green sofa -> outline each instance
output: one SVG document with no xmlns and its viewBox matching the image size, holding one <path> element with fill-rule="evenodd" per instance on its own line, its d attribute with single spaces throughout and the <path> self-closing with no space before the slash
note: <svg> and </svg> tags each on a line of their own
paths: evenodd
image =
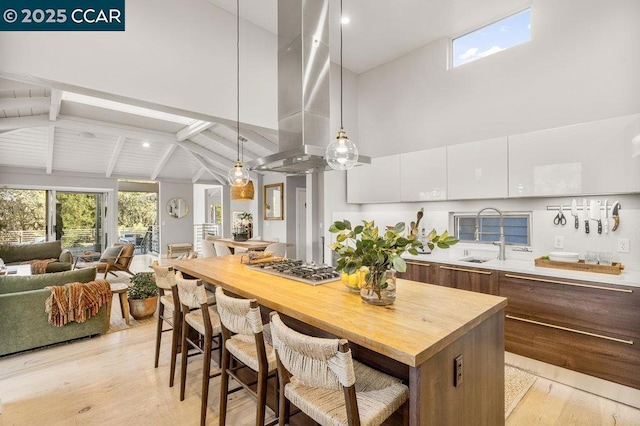
<svg viewBox="0 0 640 426">
<path fill-rule="evenodd" d="M 87 268 L 78 270 L 29 276 L 0 276 L 0 356 L 62 342 L 87 336 L 106 333 L 108 327 L 107 322 L 107 304 L 103 305 L 97 314 L 83 323 L 71 322 L 61 327 L 50 325 L 45 310 L 45 301 L 52 292 L 45 286 L 61 285 L 72 282 L 88 282 L 94 280 L 96 276 L 96 268 Z"/>
<path fill-rule="evenodd" d="M 61 240 L 48 242 L 12 245 L 0 245 L 0 259 L 3 259 L 4 263 L 8 265 L 13 265 L 32 260 L 39 259 L 57 259 L 57 261 L 47 264 L 46 273 L 67 271 L 71 270 L 73 262 L 73 255 L 68 249 L 62 250 Z"/>
</svg>

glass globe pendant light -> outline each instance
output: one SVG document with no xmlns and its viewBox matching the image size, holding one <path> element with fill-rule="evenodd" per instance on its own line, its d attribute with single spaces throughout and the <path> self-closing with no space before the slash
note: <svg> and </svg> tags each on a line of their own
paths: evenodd
<svg viewBox="0 0 640 426">
<path fill-rule="evenodd" d="M 239 0 L 237 0 L 237 46 L 237 102 L 237 159 L 234 166 L 230 170 L 228 174 L 228 179 L 231 186 L 236 187 L 242 187 L 248 184 L 250 180 L 249 173 L 240 160 L 240 124 L 239 120 L 240 108 L 240 95 L 239 84 L 240 76 L 239 67 L 240 63 L 239 56 Z"/>
<path fill-rule="evenodd" d="M 343 48 L 342 25 L 341 20 L 340 31 L 340 130 L 338 131 L 337 138 L 328 145 L 326 150 L 325 157 L 328 164 L 332 169 L 339 170 L 347 170 L 354 167 L 358 159 L 358 150 L 356 146 L 348 137 L 343 125 Z M 340 2 L 340 15 L 342 21 L 342 0 Z"/>
</svg>

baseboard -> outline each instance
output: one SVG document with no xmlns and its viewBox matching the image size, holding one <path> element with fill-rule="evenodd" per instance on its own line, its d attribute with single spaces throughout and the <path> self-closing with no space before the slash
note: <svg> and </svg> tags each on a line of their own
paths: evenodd
<svg viewBox="0 0 640 426">
<path fill-rule="evenodd" d="M 539 376 L 609 399 L 640 409 L 640 390 L 574 371 L 505 351 L 505 362 L 512 365 L 531 372 Z"/>
</svg>

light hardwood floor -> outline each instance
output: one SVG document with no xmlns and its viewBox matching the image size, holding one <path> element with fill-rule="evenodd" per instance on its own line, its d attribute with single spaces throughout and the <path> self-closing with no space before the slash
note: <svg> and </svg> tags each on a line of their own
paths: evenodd
<svg viewBox="0 0 640 426">
<path fill-rule="evenodd" d="M 179 382 L 172 388 L 168 388 L 168 339 L 163 344 L 159 369 L 153 369 L 155 324 L 149 323 L 132 329 L 14 356 L 0 358 L 0 397 L 2 401 L 0 425 L 123 425 L 127 424 L 150 425 L 195 425 L 199 423 L 200 385 L 201 360 L 197 356 L 190 361 L 185 401 L 179 402 Z M 544 379 L 540 377 L 507 420 L 506 425 L 640 425 L 640 411 L 624 405 Z M 243 391 L 230 395 L 228 425 L 252 425 L 255 413 L 255 400 Z M 218 424 L 218 379 L 212 379 L 210 392 L 207 424 Z M 273 419 L 273 412 L 267 409 L 267 420 Z"/>
</svg>

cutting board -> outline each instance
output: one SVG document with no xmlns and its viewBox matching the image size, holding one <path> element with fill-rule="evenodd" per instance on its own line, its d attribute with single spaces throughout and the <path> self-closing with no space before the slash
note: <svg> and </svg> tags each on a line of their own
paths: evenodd
<svg viewBox="0 0 640 426">
<path fill-rule="evenodd" d="M 616 275 L 620 275 L 625 266 L 620 263 L 614 261 L 612 265 L 586 264 L 583 259 L 578 262 L 568 262 L 554 261 L 540 257 L 535 259 L 535 266 L 553 268 L 579 271 L 586 272 L 602 273 Z"/>
</svg>

